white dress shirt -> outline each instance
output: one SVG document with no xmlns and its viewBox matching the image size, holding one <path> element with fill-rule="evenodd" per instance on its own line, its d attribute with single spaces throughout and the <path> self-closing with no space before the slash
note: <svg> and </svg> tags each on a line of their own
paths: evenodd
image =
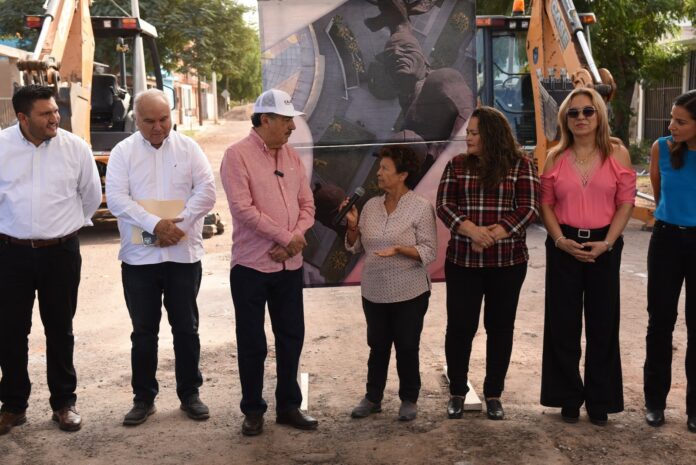
<svg viewBox="0 0 696 465">
<path fill-rule="evenodd" d="M 117 217 L 121 241 L 119 259 L 130 265 L 142 265 L 166 262 L 193 263 L 199 261 L 203 255 L 202 232 L 204 217 L 213 207 L 216 199 L 216 193 L 213 174 L 207 158 L 196 142 L 190 138 L 172 130 L 159 149 L 155 148 L 138 132 L 120 142 L 111 152 L 107 168 L 106 193 L 108 207 L 112 214 Z M 176 224 L 187 235 L 175 246 L 162 247 L 134 244 L 132 240 L 132 229 L 134 225 L 150 233 L 154 233 L 154 228 L 162 218 L 148 212 L 138 204 L 137 200 L 185 200 L 185 209 L 177 216 L 184 220 Z"/>
<path fill-rule="evenodd" d="M 101 203 L 101 187 L 98 171 L 91 150 L 85 141 L 65 130 L 59 128 L 56 136 L 37 146 L 25 139 L 18 124 L 0 131 L 0 233 L 20 239 L 51 239 L 63 237 L 83 227 L 92 225 L 91 218 Z"/>
</svg>

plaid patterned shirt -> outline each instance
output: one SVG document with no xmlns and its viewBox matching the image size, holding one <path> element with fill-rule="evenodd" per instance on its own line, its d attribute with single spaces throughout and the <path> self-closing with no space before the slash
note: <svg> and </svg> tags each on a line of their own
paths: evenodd
<svg viewBox="0 0 696 465">
<path fill-rule="evenodd" d="M 462 267 L 480 268 L 512 266 L 528 261 L 528 253 L 526 245 L 526 227 L 538 216 L 540 184 L 538 176 L 531 160 L 527 159 L 519 159 L 497 188 L 487 190 L 482 187 L 477 174 L 469 171 L 466 166 L 466 155 L 461 154 L 455 157 L 447 164 L 438 188 L 436 210 L 439 217 L 452 233 L 447 250 L 447 260 Z M 472 239 L 457 233 L 458 226 L 467 219 L 480 227 L 499 223 L 511 236 L 498 242 L 479 253 L 472 250 Z"/>
</svg>

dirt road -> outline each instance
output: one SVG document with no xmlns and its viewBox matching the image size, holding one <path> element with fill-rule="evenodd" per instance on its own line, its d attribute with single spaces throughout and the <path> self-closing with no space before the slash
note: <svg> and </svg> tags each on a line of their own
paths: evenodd
<svg viewBox="0 0 696 465">
<path fill-rule="evenodd" d="M 580 423 L 571 426 L 562 422 L 558 410 L 539 406 L 544 284 L 543 230 L 533 226 L 529 234 L 531 260 L 517 318 L 514 350 L 503 399 L 507 420 L 499 422 L 488 421 L 483 413 L 467 413 L 462 420 L 446 420 L 447 390 L 443 382 L 445 312 L 443 284 L 435 284 L 421 343 L 422 388 L 418 419 L 407 424 L 396 421 L 398 405 L 396 376 L 393 361 L 382 413 L 361 421 L 349 419 L 350 409 L 363 395 L 367 354 L 365 328 L 358 287 L 305 290 L 307 332 L 301 370 L 310 373 L 309 410 L 321 421 L 318 432 L 301 432 L 273 423 L 274 356 L 272 348 L 267 365 L 266 395 L 270 407 L 264 435 L 252 439 L 241 436 L 240 390 L 237 373 L 233 310 L 228 287 L 230 232 L 205 241 L 204 276 L 200 296 L 203 387 L 201 397 L 212 408 L 209 422 L 193 423 L 179 410 L 175 390 L 171 335 L 165 318 L 161 327 L 158 412 L 138 428 L 124 428 L 120 422 L 131 404 L 130 377 L 130 324 L 123 300 L 118 257 L 118 235 L 114 224 L 101 224 L 81 234 L 84 265 L 78 312 L 75 320 L 78 405 L 85 421 L 82 431 L 70 434 L 60 432 L 51 421 L 45 377 L 45 343 L 37 310 L 30 342 L 30 372 L 34 384 L 27 423 L 0 438 L 0 464 L 303 464 L 446 464 L 469 465 L 496 464 L 696 464 L 696 436 L 686 431 L 684 357 L 687 337 L 681 313 L 675 335 L 673 388 L 668 401 L 667 424 L 658 430 L 647 426 L 642 417 L 642 369 L 647 318 L 645 309 L 646 253 L 649 236 L 635 222 L 627 228 L 622 273 L 622 318 L 621 335 L 626 411 L 611 417 L 608 427 L 591 426 L 583 412 Z M 226 122 L 206 128 L 197 136 L 217 174 L 224 147 L 248 132 L 247 122 Z M 471 380 L 479 391 L 484 373 L 485 333 L 480 329 L 471 359 Z M 229 214 L 218 176 L 218 201 L 216 209 L 230 225 Z"/>
</svg>

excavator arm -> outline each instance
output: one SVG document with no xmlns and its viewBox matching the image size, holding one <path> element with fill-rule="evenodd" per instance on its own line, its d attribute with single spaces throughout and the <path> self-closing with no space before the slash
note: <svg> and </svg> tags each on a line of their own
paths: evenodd
<svg viewBox="0 0 696 465">
<path fill-rule="evenodd" d="M 591 87 L 598 91 L 608 103 L 613 97 L 617 88 L 610 72 L 603 68 L 597 68 L 591 53 L 581 20 L 576 10 L 572 0 L 532 0 L 529 27 L 527 38 L 527 50 L 536 114 L 536 126 L 537 144 L 535 150 L 535 158 L 540 169 L 544 166 L 547 150 L 555 144 L 558 137 L 556 119 L 559 105 L 575 87 Z"/>
<path fill-rule="evenodd" d="M 48 0 L 45 6 L 45 14 L 36 46 L 31 59 L 19 61 L 18 68 L 23 74 L 25 84 L 37 84 L 48 85 L 54 88 L 61 115 L 61 127 L 90 142 L 90 105 L 95 45 L 89 8 L 91 0 Z"/>
</svg>

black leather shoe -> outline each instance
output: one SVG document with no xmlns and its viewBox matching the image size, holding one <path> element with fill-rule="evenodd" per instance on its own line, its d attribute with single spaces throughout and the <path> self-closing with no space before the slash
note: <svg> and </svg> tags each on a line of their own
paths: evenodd
<svg viewBox="0 0 696 465">
<path fill-rule="evenodd" d="M 569 423 L 578 423 L 579 419 L 580 412 L 578 407 L 563 407 L 561 411 L 561 416 L 564 422 Z"/>
<path fill-rule="evenodd" d="M 664 410 L 660 409 L 646 409 L 645 418 L 648 425 L 655 427 L 661 426 L 665 423 Z"/>
<path fill-rule="evenodd" d="M 264 421 L 263 414 L 250 414 L 246 415 L 242 425 L 242 434 L 246 436 L 255 436 L 261 434 L 263 430 L 263 425 Z"/>
<path fill-rule="evenodd" d="M 132 426 L 139 425 L 145 422 L 149 416 L 156 412 L 156 408 L 154 403 L 150 404 L 142 401 L 134 402 L 132 409 L 125 415 L 123 422 L 123 426 Z"/>
<path fill-rule="evenodd" d="M 447 407 L 447 413 L 449 419 L 458 419 L 462 418 L 463 413 L 464 401 L 463 397 L 456 396 L 452 396 L 448 402 Z"/>
<path fill-rule="evenodd" d="M 689 416 L 687 422 L 687 426 L 689 431 L 695 433 L 696 433 L 696 415 L 692 416 Z"/>
<path fill-rule="evenodd" d="M 491 420 L 504 420 L 504 411 L 501 403 L 499 399 L 487 399 L 486 402 L 487 413 L 487 417 Z"/>
<path fill-rule="evenodd" d="M 598 426 L 606 426 L 608 422 L 608 417 L 606 413 L 599 414 L 597 413 L 589 414 L 588 412 L 590 422 L 595 425 Z"/>
<path fill-rule="evenodd" d="M 288 425 L 298 429 L 307 430 L 315 430 L 318 426 L 318 421 L 312 417 L 304 413 L 299 408 L 287 411 L 278 413 L 276 419 L 276 423 Z"/>
<path fill-rule="evenodd" d="M 180 406 L 181 410 L 185 411 L 188 417 L 195 420 L 207 420 L 210 416 L 208 407 L 200 400 L 199 395 L 196 394 L 191 396 L 184 402 L 182 402 Z"/>
</svg>

